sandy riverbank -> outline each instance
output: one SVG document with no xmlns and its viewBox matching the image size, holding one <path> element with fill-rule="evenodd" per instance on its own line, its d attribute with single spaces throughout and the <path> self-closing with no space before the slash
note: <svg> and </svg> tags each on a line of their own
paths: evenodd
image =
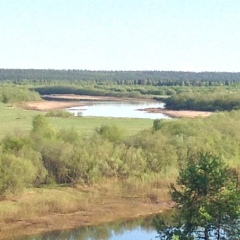
<svg viewBox="0 0 240 240">
<path fill-rule="evenodd" d="M 25 109 L 31 110 L 44 111 L 59 110 L 72 107 L 81 106 L 85 106 L 85 104 L 81 104 L 80 102 L 74 101 L 68 102 L 70 101 L 48 101 L 42 100 L 44 101 L 35 101 L 22 103 L 21 106 L 22 107 Z"/>
<path fill-rule="evenodd" d="M 188 118 L 205 117 L 209 117 L 214 112 L 199 111 L 181 110 L 171 110 L 155 108 L 147 108 L 142 110 L 153 113 L 162 113 L 171 117 L 176 118 Z"/>
</svg>

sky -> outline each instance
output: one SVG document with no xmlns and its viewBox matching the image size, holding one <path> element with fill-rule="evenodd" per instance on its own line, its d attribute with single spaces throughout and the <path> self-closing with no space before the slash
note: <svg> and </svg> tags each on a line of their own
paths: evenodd
<svg viewBox="0 0 240 240">
<path fill-rule="evenodd" d="M 194 71 L 200 72 L 205 71 L 240 72 L 240 0 L 234 0 L 0 0 L 0 68 L 41 69 L 122 70 Z"/>
</svg>

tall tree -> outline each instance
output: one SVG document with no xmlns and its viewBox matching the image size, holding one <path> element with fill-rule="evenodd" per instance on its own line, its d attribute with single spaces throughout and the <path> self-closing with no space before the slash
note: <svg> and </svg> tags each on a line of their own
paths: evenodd
<svg viewBox="0 0 240 240">
<path fill-rule="evenodd" d="M 171 184 L 170 191 L 172 199 L 176 204 L 175 208 L 176 212 L 173 221 L 175 226 L 171 226 L 163 222 L 157 222 L 158 231 L 161 239 L 202 239 L 206 240 L 211 239 L 239 239 L 240 229 L 239 219 L 240 217 L 240 191 L 238 187 L 238 177 L 236 171 L 229 168 L 221 158 L 208 153 L 200 153 L 198 156 L 188 161 L 187 166 L 181 170 L 177 182 L 178 186 L 172 185 Z"/>
</svg>

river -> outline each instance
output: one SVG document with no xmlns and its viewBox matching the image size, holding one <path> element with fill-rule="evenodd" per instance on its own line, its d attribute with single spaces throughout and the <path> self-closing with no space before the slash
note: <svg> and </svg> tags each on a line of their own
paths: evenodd
<svg viewBox="0 0 240 240">
<path fill-rule="evenodd" d="M 104 224 L 97 226 L 82 227 L 77 229 L 66 231 L 57 231 L 41 235 L 18 239 L 19 240 L 78 240 L 136 240 L 140 239 L 143 240 L 152 240 L 156 239 L 157 233 L 153 226 L 152 217 L 148 217 L 146 218 L 141 218 L 133 220 L 117 221 L 112 223 Z"/>
<path fill-rule="evenodd" d="M 86 106 L 82 106 L 69 108 L 66 110 L 72 113 L 76 116 L 90 116 L 105 117 L 128 118 L 145 118 L 152 119 L 169 118 L 169 117 L 161 113 L 151 113 L 144 111 L 139 111 L 148 108 L 164 108 L 164 103 L 156 102 L 142 102 L 144 101 L 138 102 L 130 102 L 110 101 L 81 101 L 81 105 L 82 104 Z"/>
</svg>

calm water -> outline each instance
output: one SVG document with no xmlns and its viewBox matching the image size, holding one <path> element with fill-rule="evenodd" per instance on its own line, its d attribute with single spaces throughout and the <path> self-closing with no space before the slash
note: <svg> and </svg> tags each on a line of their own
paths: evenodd
<svg viewBox="0 0 240 240">
<path fill-rule="evenodd" d="M 127 118 L 145 118 L 154 119 L 165 118 L 169 118 L 169 117 L 163 114 L 159 113 L 149 113 L 145 111 L 140 111 L 137 109 L 152 108 L 164 108 L 164 103 L 154 102 L 131 102 L 97 101 L 88 101 L 86 102 L 81 102 L 81 104 L 87 104 L 88 106 L 67 108 L 67 110 L 72 113 L 76 116 L 78 115 L 85 116 L 111 117 L 115 117 L 120 118 L 118 117 Z"/>
<path fill-rule="evenodd" d="M 124 221 L 118 221 L 113 223 L 100 225 L 95 227 L 84 227 L 77 229 L 69 231 L 58 231 L 39 236 L 35 236 L 28 238 L 24 238 L 24 240 L 152 240 L 156 239 L 157 233 L 152 225 L 152 217 L 149 218 Z"/>
</svg>

